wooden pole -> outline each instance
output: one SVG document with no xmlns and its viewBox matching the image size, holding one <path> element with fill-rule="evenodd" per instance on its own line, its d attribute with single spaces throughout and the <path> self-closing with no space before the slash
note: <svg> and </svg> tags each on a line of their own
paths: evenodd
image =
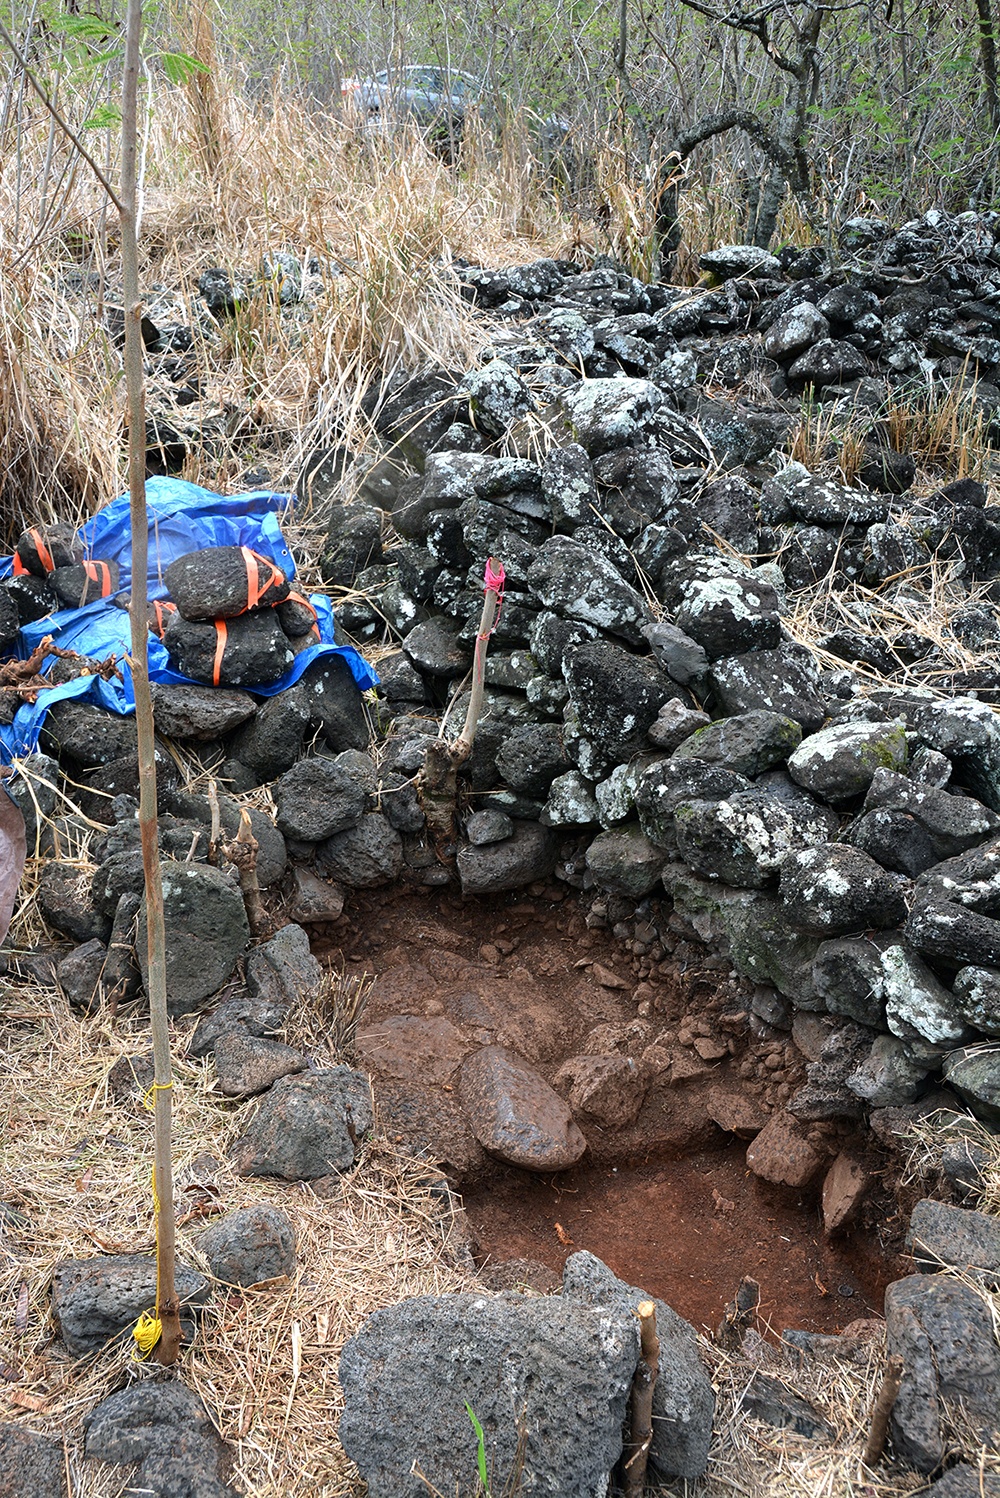
<svg viewBox="0 0 1000 1498">
<path fill-rule="evenodd" d="M 659 1368 L 660 1346 L 656 1328 L 655 1303 L 649 1300 L 638 1303 L 637 1312 L 640 1323 L 640 1357 L 633 1380 L 631 1399 L 630 1439 L 624 1467 L 624 1498 L 640 1498 L 644 1490 L 649 1451 L 652 1443 L 652 1416 L 653 1396 Z"/>
<path fill-rule="evenodd" d="M 157 1318 L 162 1329 L 155 1356 L 166 1366 L 175 1362 L 179 1354 L 181 1334 L 175 1279 L 175 1230 L 171 1148 L 171 1064 L 166 991 L 166 947 L 158 830 L 154 726 L 147 657 L 148 628 L 147 611 L 148 528 L 145 488 L 145 404 L 137 241 L 138 83 L 142 26 L 142 0 L 127 0 L 123 88 L 120 214 L 125 322 L 125 366 L 129 444 L 128 455 L 132 560 L 130 617 L 133 684 L 138 746 L 139 816 L 147 912 L 148 993 L 154 1060 L 154 1193 L 157 1266 Z"/>
</svg>

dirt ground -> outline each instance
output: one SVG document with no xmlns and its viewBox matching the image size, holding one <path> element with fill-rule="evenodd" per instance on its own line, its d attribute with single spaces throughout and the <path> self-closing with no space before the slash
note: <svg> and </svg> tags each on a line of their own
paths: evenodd
<svg viewBox="0 0 1000 1498">
<path fill-rule="evenodd" d="M 805 1060 L 788 1038 L 755 1035 L 746 1027 L 746 998 L 723 965 L 706 964 L 680 942 L 636 951 L 625 927 L 587 926 L 588 898 L 556 882 L 525 895 L 470 900 L 442 890 L 374 891 L 355 896 L 341 921 L 318 934 L 316 954 L 373 983 L 359 1034 L 359 1059 L 374 1074 L 377 1099 L 390 1134 L 445 1161 L 464 1196 L 475 1260 L 486 1272 L 507 1260 L 529 1260 L 558 1274 L 568 1254 L 583 1247 L 603 1258 L 619 1275 L 662 1297 L 698 1327 L 714 1328 L 743 1274 L 761 1281 L 761 1317 L 777 1335 L 786 1325 L 828 1332 L 881 1309 L 884 1286 L 901 1272 L 891 1202 L 876 1194 L 856 1228 L 829 1240 L 824 1235 L 816 1190 L 794 1193 L 765 1185 L 747 1170 L 746 1143 L 712 1121 L 720 1100 L 743 1100 L 765 1117 L 788 1097 L 804 1073 Z M 649 1092 L 635 1124 L 610 1130 L 580 1119 L 590 1147 L 580 1167 L 552 1177 L 501 1166 L 478 1148 L 457 1101 L 457 1074 L 463 1057 L 482 1044 L 502 1044 L 526 1057 L 550 1082 L 567 1056 L 606 1050 L 673 1058 Z M 819 1131 L 835 1153 L 838 1130 L 824 1124 Z"/>
</svg>

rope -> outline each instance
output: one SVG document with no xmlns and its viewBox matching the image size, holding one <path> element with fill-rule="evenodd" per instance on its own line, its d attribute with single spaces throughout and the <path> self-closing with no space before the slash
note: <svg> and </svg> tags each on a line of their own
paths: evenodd
<svg viewBox="0 0 1000 1498">
<path fill-rule="evenodd" d="M 241 550 L 247 574 L 247 605 L 240 613 L 245 613 L 257 608 L 270 589 L 280 587 L 286 580 L 284 575 L 270 559 L 262 556 L 246 546 L 241 546 Z M 261 569 L 264 565 L 270 569 L 270 575 L 267 581 L 260 587 Z"/>
<path fill-rule="evenodd" d="M 39 529 L 31 526 L 28 531 L 29 536 L 34 540 L 39 561 L 46 573 L 53 571 L 55 566 L 52 556 Z"/>
<path fill-rule="evenodd" d="M 162 1336 L 162 1324 L 159 1313 L 160 1303 L 161 1269 L 158 1224 L 160 1204 L 156 1183 L 155 1163 L 151 1178 L 151 1186 L 154 1209 L 154 1224 L 156 1228 L 156 1295 L 154 1311 L 141 1313 L 133 1330 L 133 1336 L 137 1350 L 132 1354 L 135 1361 L 147 1361 Z M 143 1106 L 147 1111 L 155 1112 L 155 1099 L 157 1091 L 170 1091 L 173 1086 L 173 1081 L 163 1084 L 154 1082 L 143 1098 Z"/>
<path fill-rule="evenodd" d="M 111 593 L 111 574 L 109 564 L 104 561 L 86 561 L 84 564 L 85 574 L 87 581 L 99 584 L 101 589 L 99 597 L 104 598 L 109 597 Z M 86 599 L 89 591 L 85 582 L 84 591 L 84 599 Z"/>
</svg>

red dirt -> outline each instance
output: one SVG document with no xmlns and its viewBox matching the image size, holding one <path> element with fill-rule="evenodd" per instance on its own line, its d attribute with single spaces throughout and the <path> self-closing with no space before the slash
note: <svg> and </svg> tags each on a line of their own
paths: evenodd
<svg viewBox="0 0 1000 1498">
<path fill-rule="evenodd" d="M 745 1167 L 746 1145 L 713 1124 L 708 1099 L 715 1093 L 744 1097 L 767 1114 L 781 1106 L 803 1079 L 805 1060 L 787 1036 L 757 1038 L 746 1029 L 745 1000 L 729 977 L 700 952 L 663 944 L 644 958 L 603 929 L 587 929 L 576 892 L 553 885 L 525 895 L 465 900 L 451 891 L 396 889 L 355 894 L 341 920 L 314 934 L 316 954 L 353 974 L 370 973 L 375 979 L 358 1039 L 360 1063 L 371 1070 L 387 1126 L 448 1165 L 462 1185 L 481 1263 L 530 1258 L 558 1271 L 574 1247 L 590 1249 L 626 1280 L 660 1296 L 696 1325 L 715 1327 L 744 1274 L 762 1283 L 761 1319 L 778 1333 L 787 1326 L 826 1332 L 882 1309 L 883 1289 L 901 1271 L 886 1244 L 886 1197 L 866 1203 L 860 1227 L 829 1242 L 823 1235 L 816 1193 L 783 1193 L 760 1182 Z M 622 1028 L 639 1035 L 634 1054 L 651 1040 L 674 1056 L 673 1073 L 652 1086 L 635 1125 L 611 1130 L 580 1120 L 591 1149 L 583 1166 L 554 1178 L 513 1170 L 483 1156 L 458 1103 L 457 1074 L 464 1056 L 479 1045 L 496 1043 L 514 1049 L 551 1081 L 563 1058 L 588 1051 Z M 860 1154 L 865 1140 L 822 1124 L 817 1130 L 828 1159 L 847 1143 Z M 725 1042 L 706 1064 L 692 1046 L 691 1033 Z"/>
<path fill-rule="evenodd" d="M 486 1263 L 518 1258 L 537 1260 L 559 1273 L 569 1254 L 583 1248 L 599 1256 L 618 1276 L 661 1298 L 699 1329 L 715 1330 L 743 1275 L 752 1275 L 761 1285 L 760 1318 L 776 1336 L 787 1327 L 833 1333 L 858 1317 L 881 1313 L 885 1286 L 901 1272 L 890 1256 L 858 1234 L 825 1241 L 815 1202 L 789 1205 L 748 1173 L 740 1146 L 730 1146 L 647 1167 L 571 1171 L 551 1180 L 512 1171 L 464 1198 L 468 1215 Z M 573 1243 L 561 1242 L 559 1228 Z"/>
</svg>

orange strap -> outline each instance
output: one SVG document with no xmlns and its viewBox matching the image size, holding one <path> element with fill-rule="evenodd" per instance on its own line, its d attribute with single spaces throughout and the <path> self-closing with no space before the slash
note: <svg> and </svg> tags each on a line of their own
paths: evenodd
<svg viewBox="0 0 1000 1498">
<path fill-rule="evenodd" d="M 39 529 L 35 527 L 30 527 L 27 534 L 34 539 L 39 560 L 47 573 L 54 570 L 55 565 L 50 552 Z"/>
<path fill-rule="evenodd" d="M 317 611 L 306 596 L 297 592 L 290 592 L 287 596 L 286 602 L 294 602 L 302 604 L 312 614 L 314 622 L 309 632 L 315 633 L 317 641 L 321 641 L 321 634 L 318 622 L 318 616 Z"/>
<path fill-rule="evenodd" d="M 227 628 L 225 620 L 215 620 L 215 627 L 217 634 L 217 642 L 213 666 L 213 685 L 217 687 L 220 685 L 221 670 L 227 641 Z"/>
<path fill-rule="evenodd" d="M 87 579 L 100 585 L 100 597 L 105 598 L 111 595 L 111 576 L 109 564 L 103 561 L 85 561 L 84 566 Z"/>
<path fill-rule="evenodd" d="M 243 545 L 241 550 L 247 573 L 247 606 L 242 612 L 250 611 L 258 606 L 272 587 L 278 587 L 286 581 L 284 575 L 270 559 L 264 557 Z M 261 588 L 259 584 L 260 569 L 263 565 L 270 569 L 270 576 Z"/>
<path fill-rule="evenodd" d="M 154 600 L 153 603 L 157 623 L 155 632 L 162 638 L 164 632 L 166 620 L 163 615 L 176 612 L 176 605 L 172 602 L 161 600 Z"/>
<path fill-rule="evenodd" d="M 12 575 L 15 576 L 29 575 L 29 570 L 15 549 L 12 559 Z"/>
</svg>

